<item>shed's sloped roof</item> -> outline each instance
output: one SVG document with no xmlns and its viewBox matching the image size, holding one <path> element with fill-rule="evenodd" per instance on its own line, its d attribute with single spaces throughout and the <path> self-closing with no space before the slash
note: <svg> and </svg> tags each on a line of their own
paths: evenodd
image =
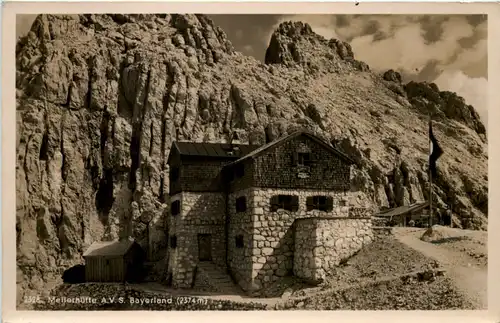
<svg viewBox="0 0 500 323">
<path fill-rule="evenodd" d="M 214 157 L 231 158 L 236 159 L 248 154 L 259 147 L 258 145 L 237 144 L 221 143 L 206 143 L 184 142 L 174 142 L 173 146 L 174 144 L 181 155 Z"/>
<path fill-rule="evenodd" d="M 84 252 L 83 257 L 96 256 L 121 256 L 125 255 L 135 242 L 134 240 L 124 239 L 125 240 L 105 241 L 95 242 Z"/>
<path fill-rule="evenodd" d="M 374 216 L 381 217 L 389 217 L 401 215 L 411 212 L 417 211 L 426 207 L 430 204 L 427 200 L 426 202 L 418 203 L 412 205 L 406 206 L 402 206 L 383 211 L 376 215 Z"/>
</svg>

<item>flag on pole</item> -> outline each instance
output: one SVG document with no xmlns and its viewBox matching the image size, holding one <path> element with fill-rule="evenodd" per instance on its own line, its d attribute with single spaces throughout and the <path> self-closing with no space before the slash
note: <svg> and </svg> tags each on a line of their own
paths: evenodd
<svg viewBox="0 0 500 323">
<path fill-rule="evenodd" d="M 432 126 L 432 120 L 429 120 L 429 135 L 430 143 L 429 164 L 429 168 L 432 175 L 434 178 L 437 174 L 437 172 L 436 163 L 437 161 L 443 153 L 443 151 L 433 133 Z"/>
</svg>

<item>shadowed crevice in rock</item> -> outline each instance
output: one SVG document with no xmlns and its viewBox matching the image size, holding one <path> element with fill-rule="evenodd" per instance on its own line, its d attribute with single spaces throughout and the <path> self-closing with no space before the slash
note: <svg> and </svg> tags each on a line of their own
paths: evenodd
<svg viewBox="0 0 500 323">
<path fill-rule="evenodd" d="M 108 140 L 108 136 L 109 130 L 108 132 L 111 117 L 108 111 L 104 110 L 102 114 L 102 119 L 100 127 L 100 146 L 101 160 L 104 165 L 106 150 L 106 145 Z"/>
<path fill-rule="evenodd" d="M 98 211 L 101 218 L 104 223 L 107 223 L 108 216 L 111 209 L 113 205 L 114 200 L 114 196 L 113 192 L 114 188 L 113 181 L 113 170 L 108 169 L 104 171 L 104 175 L 99 184 L 99 188 L 96 195 L 96 208 Z"/>
<path fill-rule="evenodd" d="M 140 167 L 141 151 L 141 140 L 143 128 L 143 121 L 145 113 L 148 98 L 151 74 L 151 70 L 148 70 L 145 83 L 144 92 L 144 98 L 140 105 L 136 103 L 134 107 L 133 116 L 133 124 L 132 137 L 130 147 L 130 152 L 131 164 L 129 178 L 129 188 L 133 191 L 135 191 L 137 184 L 137 171 Z"/>
<path fill-rule="evenodd" d="M 45 161 L 47 161 L 48 157 L 48 135 L 46 131 L 43 136 L 42 142 L 39 155 L 39 159 Z"/>
</svg>

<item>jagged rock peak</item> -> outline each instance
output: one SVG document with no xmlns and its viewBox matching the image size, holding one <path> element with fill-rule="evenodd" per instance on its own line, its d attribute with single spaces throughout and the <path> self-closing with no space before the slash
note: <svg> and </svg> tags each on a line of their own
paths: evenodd
<svg viewBox="0 0 500 323">
<path fill-rule="evenodd" d="M 466 103 L 464 98 L 453 92 L 445 91 L 441 91 L 435 83 L 427 82 L 419 82 L 411 81 L 404 84 L 400 73 L 391 69 L 382 74 L 382 78 L 388 88 L 399 96 L 408 100 L 411 105 L 416 111 L 425 115 L 431 115 L 433 119 L 438 121 L 453 120 L 460 122 L 476 132 L 485 143 L 486 141 L 486 129 L 474 107 Z"/>
<path fill-rule="evenodd" d="M 265 64 L 280 64 L 289 67 L 301 66 L 314 70 L 320 69 L 329 72 L 340 72 L 352 69 L 363 71 L 369 71 L 368 65 L 354 59 L 354 54 L 351 47 L 348 43 L 335 39 L 328 40 L 322 36 L 315 33 L 309 24 L 300 22 L 287 21 L 280 24 L 272 35 L 269 45 L 266 51 L 265 60 Z"/>
<path fill-rule="evenodd" d="M 282 23 L 278 27 L 275 32 L 282 35 L 287 36 L 293 39 L 294 38 L 308 36 L 319 36 L 313 32 L 312 28 L 309 24 L 298 21 L 287 21 Z"/>
<path fill-rule="evenodd" d="M 435 83 L 421 82 L 412 82 L 405 85 L 405 89 L 408 98 L 414 107 L 425 113 L 432 114 L 434 118 L 439 120 L 450 119 L 455 120 L 464 124 L 475 131 L 482 136 L 483 140 L 486 140 L 486 129 L 475 109 L 470 105 L 466 104 L 465 99 L 453 92 L 445 91 L 440 91 L 438 87 Z"/>
<path fill-rule="evenodd" d="M 135 14 L 131 15 L 119 14 L 97 14 L 61 15 L 41 14 L 36 18 L 28 35 L 21 40 L 23 44 L 28 40 L 37 38 L 43 41 L 51 41 L 62 38 L 80 39 L 85 40 L 96 34 L 105 34 L 112 39 L 118 37 L 147 42 L 151 40 L 162 41 L 178 34 L 177 45 L 187 45 L 197 48 L 207 47 L 213 50 L 222 50 L 229 54 L 234 53 L 234 48 L 221 28 L 215 25 L 208 16 L 201 14 Z"/>
</svg>

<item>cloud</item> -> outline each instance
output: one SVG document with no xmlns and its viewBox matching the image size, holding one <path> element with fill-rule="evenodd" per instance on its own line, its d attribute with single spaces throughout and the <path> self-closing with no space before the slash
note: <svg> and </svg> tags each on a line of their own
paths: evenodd
<svg viewBox="0 0 500 323">
<path fill-rule="evenodd" d="M 395 69 L 402 73 L 406 80 L 434 81 L 444 90 L 453 91 L 464 97 L 467 103 L 474 106 L 486 124 L 487 118 L 486 92 L 488 87 L 487 74 L 487 22 L 484 17 L 459 15 L 455 16 L 435 15 L 291 15 L 281 17 L 272 30 L 264 35 L 268 43 L 272 33 L 281 22 L 289 20 L 307 22 L 315 32 L 327 38 L 335 38 L 351 43 L 356 59 L 366 62 L 372 70 L 380 72 L 390 69 Z"/>
<path fill-rule="evenodd" d="M 438 62 L 437 66 L 442 68 L 452 63 L 458 54 L 463 56 L 463 64 L 460 68 L 465 67 L 468 57 L 468 49 L 464 49 L 460 43 L 461 39 L 473 37 L 477 28 L 477 33 L 484 38 L 485 43 L 475 43 L 475 61 L 479 61 L 485 58 L 481 54 L 486 53 L 484 32 L 485 22 L 477 27 L 472 26 L 465 16 L 453 16 L 444 18 L 440 16 L 379 15 L 362 15 L 342 17 L 333 15 L 290 15 L 281 17 L 274 27 L 266 33 L 265 38 L 268 43 L 274 29 L 283 21 L 291 20 L 309 23 L 315 32 L 327 38 L 337 38 L 341 40 L 350 42 L 357 59 L 364 61 L 376 70 L 397 69 L 404 72 L 415 74 L 417 69 L 421 70 L 430 62 Z"/>
<path fill-rule="evenodd" d="M 253 52 L 254 54 L 254 48 L 250 45 L 245 45 L 243 48 L 244 52 L 248 55 L 252 54 Z"/>
<path fill-rule="evenodd" d="M 451 62 L 447 65 L 440 66 L 441 68 L 462 70 L 465 73 L 472 76 L 487 75 L 487 39 L 481 39 L 471 48 L 464 50 Z"/>
<path fill-rule="evenodd" d="M 458 94 L 464 98 L 467 103 L 473 106 L 479 115 L 486 128 L 487 128 L 488 118 L 488 83 L 487 79 L 482 77 L 476 78 L 472 78 L 466 75 L 461 70 L 445 71 L 437 78 L 434 81 L 441 90 L 446 90 L 458 93 Z"/>
<path fill-rule="evenodd" d="M 471 37 L 473 34 L 473 28 L 466 22 L 465 18 L 452 18 L 441 25 L 442 33 L 440 39 L 434 42 L 429 42 L 424 38 L 425 32 L 420 23 L 411 23 L 398 27 L 396 31 L 389 37 L 381 40 L 374 40 L 374 35 L 368 35 L 355 38 L 350 42 L 356 57 L 361 60 L 367 62 L 370 66 L 376 70 L 383 70 L 389 68 L 393 68 L 408 73 L 416 73 L 416 71 L 422 70 L 428 63 L 437 61 L 439 67 L 444 68 L 453 62 L 456 55 L 465 51 L 458 41 L 462 38 Z"/>
<path fill-rule="evenodd" d="M 235 35 L 236 39 L 241 40 L 244 36 L 243 30 L 239 29 L 235 31 Z"/>
</svg>

